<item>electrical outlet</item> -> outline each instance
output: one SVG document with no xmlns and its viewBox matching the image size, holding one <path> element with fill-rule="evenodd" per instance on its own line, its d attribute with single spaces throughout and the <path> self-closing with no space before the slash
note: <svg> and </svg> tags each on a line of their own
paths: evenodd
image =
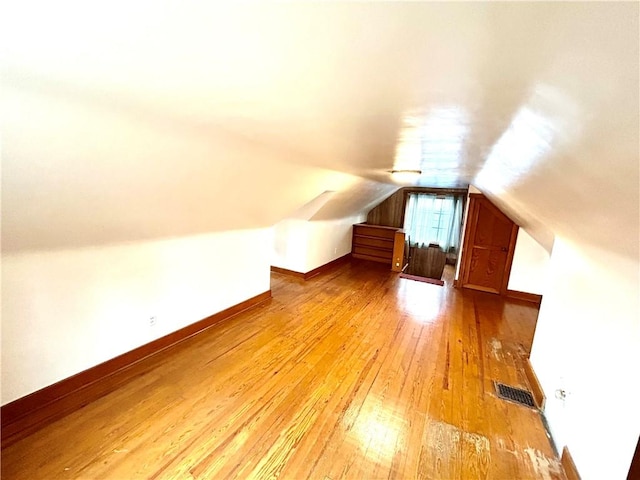
<svg viewBox="0 0 640 480">
<path fill-rule="evenodd" d="M 157 317 L 155 316 L 151 316 L 149 319 L 149 326 L 153 327 L 154 326 L 156 325 L 157 321 Z"/>
<path fill-rule="evenodd" d="M 337 247 L 335 247 L 334 250 L 334 254 L 337 254 Z"/>
</svg>

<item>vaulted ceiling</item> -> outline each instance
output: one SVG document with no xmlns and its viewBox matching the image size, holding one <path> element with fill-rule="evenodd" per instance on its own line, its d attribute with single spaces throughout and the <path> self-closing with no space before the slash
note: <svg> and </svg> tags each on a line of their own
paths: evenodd
<svg viewBox="0 0 640 480">
<path fill-rule="evenodd" d="M 172 2 L 33 2 L 28 0 L 5 6 L 3 16 L 3 111 L 2 206 L 3 250 L 67 247 L 274 225 L 327 192 L 335 192 L 314 218 L 336 218 L 366 211 L 401 185 L 387 172 L 394 167 L 423 170 L 415 184 L 426 186 L 477 186 L 549 249 L 555 234 L 609 249 L 628 257 L 638 257 L 639 187 L 639 60 L 638 3 L 258 3 Z"/>
</svg>

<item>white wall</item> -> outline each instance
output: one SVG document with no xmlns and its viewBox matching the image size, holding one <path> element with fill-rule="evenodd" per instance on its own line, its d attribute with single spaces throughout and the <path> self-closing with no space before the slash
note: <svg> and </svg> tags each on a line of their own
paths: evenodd
<svg viewBox="0 0 640 480">
<path fill-rule="evenodd" d="M 271 257 L 271 265 L 277 267 L 303 273 L 306 273 L 306 266 L 307 244 L 308 234 L 307 221 L 295 219 L 286 219 L 277 223 L 273 228 L 273 251 Z"/>
<path fill-rule="evenodd" d="M 640 430 L 640 410 L 637 405 L 640 392 L 637 372 L 640 361 L 639 265 L 637 259 L 621 257 L 604 250 L 579 247 L 562 238 L 556 238 L 550 261 L 549 282 L 542 303 L 531 354 L 531 361 L 547 397 L 545 412 L 558 448 L 567 445 L 584 480 L 625 479 L 629 468 Z M 564 402 L 554 396 L 557 389 L 564 389 L 568 394 Z"/>
<path fill-rule="evenodd" d="M 302 273 L 306 273 L 333 260 L 350 253 L 352 240 L 352 225 L 365 221 L 367 215 L 362 214 L 333 220 L 310 221 L 287 219 L 280 222 L 274 226 L 273 231 L 274 246 L 271 263 L 274 266 Z"/>
<path fill-rule="evenodd" d="M 513 261 L 508 285 L 508 289 L 518 291 L 536 294 L 543 294 L 547 284 L 547 277 L 549 266 L 549 260 L 550 256 L 546 249 L 536 242 L 524 229 L 520 228 L 518 232 Z"/>
<path fill-rule="evenodd" d="M 360 215 L 336 220 L 314 221 L 308 222 L 308 230 L 309 234 L 307 240 L 306 273 L 335 259 L 350 253 L 352 246 L 352 225 L 356 223 L 360 223 L 366 220 L 366 215 Z"/>
<path fill-rule="evenodd" d="M 4 254 L 2 260 L 2 405 L 151 341 L 268 290 L 270 285 L 269 260 L 271 245 L 271 229 L 256 229 L 217 233 L 158 241 L 58 250 Z M 156 326 L 149 326 L 149 317 L 157 316 Z"/>
</svg>

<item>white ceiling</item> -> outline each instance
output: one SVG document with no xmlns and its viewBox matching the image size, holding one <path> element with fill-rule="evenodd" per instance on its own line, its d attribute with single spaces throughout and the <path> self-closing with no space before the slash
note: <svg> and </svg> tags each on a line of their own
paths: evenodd
<svg viewBox="0 0 640 480">
<path fill-rule="evenodd" d="M 5 6 L 3 14 L 3 137 L 2 182 L 3 250 L 64 247 L 271 225 L 296 212 L 327 191 L 336 192 L 314 218 L 334 218 L 365 211 L 397 188 L 387 171 L 393 168 L 419 168 L 424 172 L 416 183 L 425 186 L 477 186 L 549 249 L 555 235 L 607 248 L 636 259 L 638 255 L 639 191 L 639 60 L 638 3 L 325 3 L 105 2 L 20 2 Z"/>
</svg>

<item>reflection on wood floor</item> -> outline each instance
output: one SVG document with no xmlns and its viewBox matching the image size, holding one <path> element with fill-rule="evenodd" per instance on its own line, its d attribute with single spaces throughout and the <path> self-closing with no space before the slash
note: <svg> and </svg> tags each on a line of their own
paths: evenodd
<svg viewBox="0 0 640 480">
<path fill-rule="evenodd" d="M 495 398 L 493 380 L 527 388 L 522 363 L 530 348 L 538 309 L 523 303 L 504 301 L 493 295 L 453 289 L 449 270 L 444 287 L 401 279 L 385 266 L 365 261 L 354 261 L 307 281 L 278 274 L 272 274 L 273 300 L 219 324 L 152 360 L 148 371 L 112 393 L 6 449 L 2 456 L 2 479 L 113 478 L 305 478 L 328 479 L 418 478 L 431 479 L 561 479 L 565 477 L 546 437 L 539 415 L 533 410 Z"/>
</svg>

